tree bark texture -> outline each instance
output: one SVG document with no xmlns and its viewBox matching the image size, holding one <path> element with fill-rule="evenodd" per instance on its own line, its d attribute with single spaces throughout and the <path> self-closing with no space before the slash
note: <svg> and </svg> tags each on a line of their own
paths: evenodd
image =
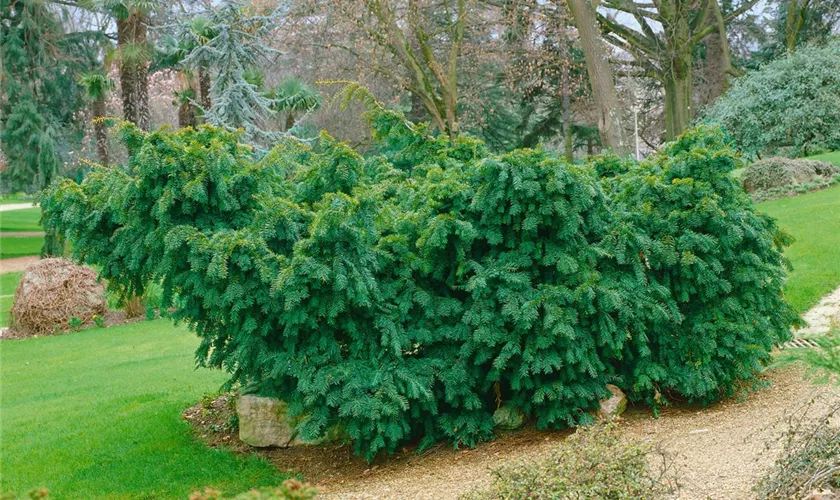
<svg viewBox="0 0 840 500">
<path fill-rule="evenodd" d="M 580 41 L 584 54 L 586 67 L 589 78 L 598 118 L 598 128 L 603 145 L 620 155 L 626 154 L 628 150 L 621 125 L 613 72 L 608 59 L 606 49 L 601 38 L 593 8 L 586 0 L 568 0 L 568 5 L 571 12 L 580 37 Z"/>
</svg>

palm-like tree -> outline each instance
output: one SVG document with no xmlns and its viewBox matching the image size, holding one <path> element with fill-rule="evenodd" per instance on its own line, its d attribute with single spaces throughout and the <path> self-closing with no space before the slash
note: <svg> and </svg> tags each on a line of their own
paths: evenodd
<svg viewBox="0 0 840 500">
<path fill-rule="evenodd" d="M 109 160 L 107 148 L 107 134 L 106 125 L 104 121 L 106 114 L 106 109 L 105 102 L 110 91 L 114 86 L 114 82 L 103 73 L 102 71 L 85 73 L 81 76 L 79 81 L 86 91 L 86 98 L 91 104 L 91 109 L 96 142 L 99 158 L 101 163 L 106 166 L 109 164 Z"/>
<path fill-rule="evenodd" d="M 274 100 L 274 109 L 279 112 L 284 112 L 286 117 L 285 124 L 285 130 L 288 131 L 294 126 L 297 118 L 300 114 L 309 112 L 319 108 L 322 101 L 322 97 L 319 91 L 313 88 L 305 82 L 296 77 L 288 77 L 283 80 L 273 89 L 269 93 L 268 97 Z"/>
<path fill-rule="evenodd" d="M 148 65 L 150 54 L 147 33 L 151 15 L 160 5 L 159 0 L 83 0 L 79 3 L 91 10 L 107 13 L 115 19 L 117 28 L 117 47 L 119 63 L 119 73 L 124 119 L 145 130 L 150 127 L 150 118 L 148 94 Z"/>
<path fill-rule="evenodd" d="M 199 108 L 206 110 L 212 105 L 210 90 L 211 83 L 209 73 L 203 65 L 197 64 L 187 64 L 185 61 L 192 51 L 211 40 L 216 34 L 207 18 L 199 16 L 180 27 L 180 32 L 175 36 L 167 34 L 160 38 L 152 65 L 153 70 L 168 68 L 179 70 L 180 90 L 175 93 L 175 103 L 178 107 L 179 127 L 193 126 L 201 122 L 201 114 Z"/>
</svg>

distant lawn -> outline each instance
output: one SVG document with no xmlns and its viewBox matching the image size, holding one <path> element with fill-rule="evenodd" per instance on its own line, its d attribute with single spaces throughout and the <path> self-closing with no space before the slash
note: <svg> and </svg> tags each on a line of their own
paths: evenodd
<svg viewBox="0 0 840 500">
<path fill-rule="evenodd" d="M 42 231 L 39 221 L 41 214 L 41 210 L 37 207 L 32 208 L 0 212 L 0 232 L 29 231 Z"/>
<path fill-rule="evenodd" d="M 808 157 L 809 159 L 820 160 L 830 162 L 840 166 L 840 151 L 836 151 L 834 152 L 821 154 Z"/>
<path fill-rule="evenodd" d="M 0 232 L 0 259 L 4 259 L 11 258 L 34 255 L 39 255 L 44 241 L 44 237 L 7 237 L 3 238 Z"/>
<path fill-rule="evenodd" d="M 758 205 L 759 210 L 776 218 L 781 226 L 793 235 L 796 239 L 795 243 L 787 249 L 786 254 L 795 268 L 789 277 L 786 289 L 786 296 L 790 302 L 799 312 L 803 312 L 817 303 L 821 297 L 840 286 L 840 186 L 793 197 L 764 202 Z M 840 153 L 831 153 L 839 159 Z"/>
<path fill-rule="evenodd" d="M 12 306 L 15 291 L 18 283 L 23 273 L 21 272 L 10 273 L 0 274 L 0 327 L 8 326 L 9 312 Z"/>
<path fill-rule="evenodd" d="M 53 499 L 127 498 L 142 499 L 186 498 L 191 491 L 209 485 L 227 492 L 240 492 L 256 486 L 279 484 L 285 477 L 265 461 L 255 457 L 241 458 L 233 453 L 207 447 L 192 438 L 189 426 L 181 417 L 182 410 L 220 387 L 226 376 L 218 372 L 195 369 L 194 354 L 198 342 L 194 335 L 163 320 L 100 329 L 96 328 L 61 336 L 17 341 L 2 341 L 0 352 L 0 373 L 2 377 L 2 424 L 0 441 L 3 463 L 0 491 L 23 492 L 33 488 L 48 488 Z"/>
<path fill-rule="evenodd" d="M 0 205 L 8 204 L 27 203 L 32 203 L 36 198 L 32 195 L 27 195 L 23 193 L 16 193 L 14 194 L 9 194 L 0 196 Z"/>
</svg>

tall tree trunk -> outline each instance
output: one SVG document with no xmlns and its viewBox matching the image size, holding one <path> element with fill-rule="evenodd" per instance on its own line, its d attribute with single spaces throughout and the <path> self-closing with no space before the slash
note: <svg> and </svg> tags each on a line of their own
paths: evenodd
<svg viewBox="0 0 840 500">
<path fill-rule="evenodd" d="M 620 155 L 626 154 L 628 150 L 621 125 L 613 72 L 608 60 L 606 51 L 596 21 L 593 9 L 586 0 L 568 0 L 568 5 L 578 31 L 598 117 L 598 128 L 603 145 Z"/>
<path fill-rule="evenodd" d="M 107 130 L 106 125 L 103 120 L 106 115 L 106 107 L 104 99 L 98 99 L 92 102 L 92 108 L 94 124 L 94 131 L 98 155 L 100 162 L 103 166 L 109 166 L 109 160 L 107 148 Z"/>
<path fill-rule="evenodd" d="M 209 73 L 204 67 L 199 67 L 198 70 L 199 98 L 199 103 L 202 109 L 209 110 L 212 104 L 211 96 L 210 94 L 211 82 Z M 204 123 L 203 116 L 199 117 L 199 123 Z"/>
<path fill-rule="evenodd" d="M 286 114 L 285 131 L 288 131 L 295 126 L 295 119 L 294 115 L 292 111 L 287 111 Z"/>
<path fill-rule="evenodd" d="M 571 126 L 571 122 L 570 77 L 570 69 L 567 64 L 563 69 L 561 80 L 562 106 L 563 112 L 562 123 L 564 142 L 564 152 L 566 160 L 571 163 L 574 159 Z"/>
<path fill-rule="evenodd" d="M 141 47 L 147 43 L 147 20 L 145 16 L 132 11 L 125 19 L 117 19 L 117 35 L 120 52 L 120 82 L 122 97 L 124 119 L 135 124 L 143 130 L 148 130 L 150 125 L 150 116 L 148 98 L 148 84 L 147 61 L 138 54 L 142 52 Z"/>
<path fill-rule="evenodd" d="M 666 140 L 672 141 L 683 132 L 689 125 L 691 121 L 692 69 L 692 44 L 688 18 L 684 16 L 678 16 L 676 23 L 670 27 L 672 31 L 667 38 L 670 57 L 669 65 L 664 72 L 665 108 L 666 118 Z"/>
</svg>

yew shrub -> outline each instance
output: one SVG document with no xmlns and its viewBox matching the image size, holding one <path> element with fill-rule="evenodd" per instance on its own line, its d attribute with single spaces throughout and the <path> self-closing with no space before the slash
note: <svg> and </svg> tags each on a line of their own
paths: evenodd
<svg viewBox="0 0 840 500">
<path fill-rule="evenodd" d="M 693 131 L 640 166 L 609 157 L 596 160 L 595 167 L 571 165 L 550 151 L 526 149 L 496 156 L 474 139 L 435 138 L 397 113 L 381 111 L 371 120 L 388 153 L 365 157 L 324 134 L 314 146 L 284 140 L 260 159 L 232 133 L 210 127 L 145 133 L 126 125 L 120 130 L 131 153 L 127 166 L 94 170 L 80 185 L 66 180 L 51 186 L 41 197 L 46 226 L 60 231 L 70 242 L 77 258 L 100 266 L 110 286 L 139 295 L 150 282 L 163 286 L 163 308 L 178 297 L 174 319 L 187 322 L 201 339 L 197 363 L 229 371 L 232 380 L 286 400 L 304 438 L 315 438 L 336 424 L 343 425 L 358 451 L 369 459 L 419 438 L 423 447 L 443 439 L 465 447 L 493 437 L 493 412 L 501 402 L 517 407 L 543 427 L 563 427 L 588 421 L 609 381 L 656 405 L 673 392 L 703 401 L 717 399 L 760 370 L 773 344 L 785 338 L 794 316 L 780 294 L 785 273 L 779 233 L 771 219 L 755 214 L 748 198 L 726 173 L 738 162 L 715 130 Z"/>
</svg>

